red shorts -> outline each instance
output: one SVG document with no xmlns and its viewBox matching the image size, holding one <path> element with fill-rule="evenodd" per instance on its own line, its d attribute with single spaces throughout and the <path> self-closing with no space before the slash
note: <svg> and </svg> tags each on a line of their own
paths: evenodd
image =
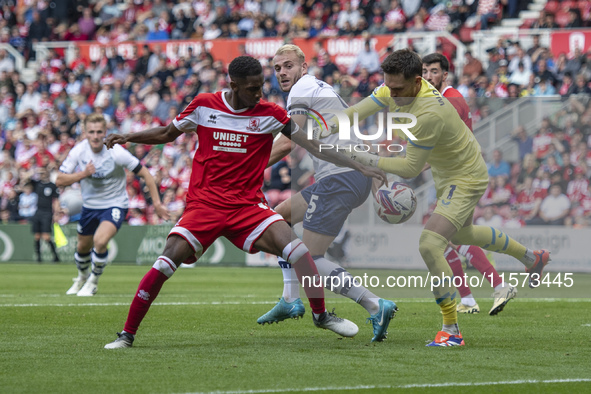
<svg viewBox="0 0 591 394">
<path fill-rule="evenodd" d="M 255 253 L 254 243 L 259 239 L 267 228 L 273 223 L 285 219 L 265 204 L 261 203 L 254 205 L 243 206 L 231 208 L 216 208 L 202 204 L 194 203 L 187 207 L 182 216 L 168 235 L 175 234 L 181 236 L 190 244 L 198 259 L 218 237 L 224 236 L 237 247 L 248 253 Z"/>
</svg>

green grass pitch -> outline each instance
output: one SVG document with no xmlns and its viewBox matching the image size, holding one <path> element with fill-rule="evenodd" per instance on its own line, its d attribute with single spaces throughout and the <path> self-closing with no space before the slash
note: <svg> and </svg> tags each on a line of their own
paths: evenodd
<svg viewBox="0 0 591 394">
<path fill-rule="evenodd" d="M 441 316 L 427 289 L 376 289 L 378 294 L 396 301 L 400 310 L 390 326 L 388 339 L 382 343 L 369 343 L 373 333 L 365 310 L 351 301 L 340 297 L 328 297 L 326 306 L 360 325 L 360 333 L 354 339 L 343 339 L 328 331 L 314 328 L 309 307 L 303 320 L 291 320 L 269 326 L 258 326 L 256 319 L 270 308 L 281 294 L 282 280 L 280 269 L 205 267 L 179 270 L 165 285 L 140 328 L 133 348 L 110 351 L 102 349 L 122 329 L 131 299 L 141 278 L 150 267 L 111 265 L 105 271 L 96 296 L 88 298 L 64 295 L 76 271 L 73 265 L 0 264 L 0 393 L 190 393 L 205 392 L 236 393 L 304 392 L 317 391 L 332 393 L 425 392 L 447 393 L 468 392 L 591 392 L 591 275 L 577 274 L 570 292 L 543 288 L 534 290 L 519 288 L 520 294 L 496 317 L 486 314 L 492 303 L 490 288 L 474 292 L 481 308 L 480 315 L 460 315 L 460 327 L 467 345 L 461 348 L 426 348 L 424 344 L 433 339 L 441 324 Z M 394 271 L 367 271 L 371 275 L 408 275 L 412 272 Z"/>
</svg>

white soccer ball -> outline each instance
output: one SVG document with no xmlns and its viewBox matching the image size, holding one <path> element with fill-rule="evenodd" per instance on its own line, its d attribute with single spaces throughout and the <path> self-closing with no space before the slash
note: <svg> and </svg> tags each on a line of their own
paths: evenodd
<svg viewBox="0 0 591 394">
<path fill-rule="evenodd" d="M 81 193 L 79 189 L 74 189 L 70 188 L 60 195 L 59 200 L 60 206 L 66 208 L 68 211 L 68 215 L 72 216 L 76 215 L 81 212 L 82 208 L 82 197 Z"/>
<path fill-rule="evenodd" d="M 412 188 L 403 183 L 397 182 L 392 182 L 388 186 L 384 185 L 375 193 L 374 208 L 377 215 L 384 221 L 391 224 L 397 224 L 405 222 L 414 214 L 417 206 L 417 202 L 415 194 Z"/>
</svg>

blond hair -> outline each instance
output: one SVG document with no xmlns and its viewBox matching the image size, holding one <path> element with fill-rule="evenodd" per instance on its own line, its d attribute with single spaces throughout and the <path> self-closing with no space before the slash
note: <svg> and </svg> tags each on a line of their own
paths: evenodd
<svg viewBox="0 0 591 394">
<path fill-rule="evenodd" d="M 96 113 L 92 113 L 86 117 L 84 121 L 84 124 L 85 128 L 88 123 L 102 123 L 105 127 L 107 123 L 106 120 L 102 114 Z"/>
<path fill-rule="evenodd" d="M 286 44 L 282 46 L 276 51 L 275 56 L 282 55 L 288 52 L 295 52 L 296 55 L 301 63 L 305 63 L 305 55 L 303 51 L 297 45 L 291 44 Z"/>
</svg>

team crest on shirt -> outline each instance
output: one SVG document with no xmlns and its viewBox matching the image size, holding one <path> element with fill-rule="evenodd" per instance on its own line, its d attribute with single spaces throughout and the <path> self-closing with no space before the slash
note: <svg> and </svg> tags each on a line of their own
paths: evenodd
<svg viewBox="0 0 591 394">
<path fill-rule="evenodd" d="M 260 119 L 258 118 L 254 118 L 249 120 L 249 124 L 246 129 L 252 132 L 259 132 L 260 130 Z"/>
</svg>

